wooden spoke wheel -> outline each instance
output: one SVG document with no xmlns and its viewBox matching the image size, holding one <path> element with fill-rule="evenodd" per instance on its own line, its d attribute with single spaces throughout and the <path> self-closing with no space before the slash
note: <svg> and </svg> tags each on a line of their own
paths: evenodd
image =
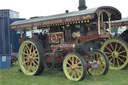
<svg viewBox="0 0 128 85">
<path fill-rule="evenodd" d="M 94 62 L 97 64 L 93 65 L 92 64 L 89 68 L 88 66 L 88 70 L 89 74 L 90 74 L 94 76 L 99 75 L 103 75 L 107 74 L 107 73 L 109 69 L 109 62 L 107 57 L 102 51 L 98 50 L 94 50 L 94 51 L 92 55 L 92 59 L 94 59 L 90 62 Z"/>
<path fill-rule="evenodd" d="M 19 52 L 19 62 L 22 72 L 27 75 L 38 75 L 39 74 L 43 71 L 44 67 L 43 66 L 43 60 L 42 59 L 43 55 L 42 57 L 43 53 L 43 49 L 39 48 L 41 47 L 40 43 L 34 40 L 27 40 L 23 42 L 20 47 Z"/>
<path fill-rule="evenodd" d="M 84 79 L 86 75 L 86 71 L 87 67 L 86 68 L 86 63 L 83 58 L 84 57 L 82 57 L 77 53 L 70 53 L 67 55 L 66 56 L 63 63 L 63 70 L 66 77 L 70 80 L 76 81 L 83 80 Z"/>
<path fill-rule="evenodd" d="M 109 60 L 110 68 L 110 69 L 119 70 L 123 69 L 127 66 L 128 60 L 128 46 L 126 42 L 122 40 L 116 39 L 109 39 L 111 40 L 107 40 L 103 45 L 101 48 L 102 51 L 105 52 L 105 53 L 107 56 Z"/>
</svg>

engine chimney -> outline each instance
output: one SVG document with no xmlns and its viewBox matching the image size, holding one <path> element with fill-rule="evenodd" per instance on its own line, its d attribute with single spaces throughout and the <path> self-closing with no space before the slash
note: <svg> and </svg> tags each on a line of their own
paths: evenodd
<svg viewBox="0 0 128 85">
<path fill-rule="evenodd" d="M 82 10 L 83 10 L 87 8 L 85 0 L 79 0 L 79 8 L 78 6 L 79 11 Z"/>
</svg>

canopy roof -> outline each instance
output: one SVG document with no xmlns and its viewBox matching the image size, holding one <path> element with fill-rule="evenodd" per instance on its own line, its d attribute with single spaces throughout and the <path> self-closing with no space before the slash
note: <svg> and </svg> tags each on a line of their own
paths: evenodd
<svg viewBox="0 0 128 85">
<path fill-rule="evenodd" d="M 124 26 L 128 26 L 128 17 L 124 18 L 120 19 L 122 20 L 117 20 L 112 22 L 112 26 L 115 27 Z"/>
<path fill-rule="evenodd" d="M 79 11 L 77 11 L 66 13 L 55 15 L 43 17 L 36 18 L 24 20 L 18 21 L 16 21 L 11 24 L 11 28 L 13 29 L 24 28 L 31 28 L 37 26 L 37 27 L 40 26 L 38 27 L 42 26 L 40 27 L 51 26 L 58 25 L 59 23 L 59 25 L 63 24 L 67 24 L 77 22 L 85 21 L 85 22 L 89 20 L 96 19 L 97 17 L 97 12 L 101 10 L 106 10 L 110 11 L 112 15 L 111 18 L 113 20 L 117 20 L 121 19 L 121 15 L 120 11 L 113 7 L 109 6 L 103 6 L 101 7 L 94 8 L 90 9 L 87 9 Z"/>
</svg>

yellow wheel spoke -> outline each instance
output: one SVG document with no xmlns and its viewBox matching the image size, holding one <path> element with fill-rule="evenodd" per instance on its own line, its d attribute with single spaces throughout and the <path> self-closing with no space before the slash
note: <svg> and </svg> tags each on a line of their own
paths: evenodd
<svg viewBox="0 0 128 85">
<path fill-rule="evenodd" d="M 38 65 L 39 63 L 39 61 L 35 60 L 34 60 Z"/>
<path fill-rule="evenodd" d="M 74 73 L 75 81 L 77 79 L 76 76 L 75 70 Z"/>
<path fill-rule="evenodd" d="M 105 54 L 113 54 L 110 52 L 105 52 Z"/>
<path fill-rule="evenodd" d="M 74 72 L 73 70 L 71 77 L 73 78 L 74 74 Z"/>
<path fill-rule="evenodd" d="M 72 64 L 74 64 L 74 57 L 72 57 Z"/>
<path fill-rule="evenodd" d="M 126 58 L 128 57 L 120 54 L 118 55 L 122 57 L 124 58 Z"/>
<path fill-rule="evenodd" d="M 110 48 L 106 47 L 109 51 L 109 52 L 113 52 Z"/>
<path fill-rule="evenodd" d="M 115 58 L 113 58 L 113 65 L 115 65 Z"/>
<path fill-rule="evenodd" d="M 115 45 L 115 52 L 117 49 L 117 42 Z"/>
<path fill-rule="evenodd" d="M 77 65 L 81 64 L 80 60 L 78 63 L 75 64 Z"/>
<path fill-rule="evenodd" d="M 39 59 L 39 57 L 33 57 L 33 59 Z"/>
<path fill-rule="evenodd" d="M 25 55 L 29 56 L 30 55 L 24 52 L 21 53 L 24 55 Z"/>
<path fill-rule="evenodd" d="M 37 53 L 37 49 L 35 49 L 32 54 L 32 55 L 37 54 L 36 51 Z"/>
<path fill-rule="evenodd" d="M 26 44 L 27 52 L 28 50 L 31 55 L 31 53 L 30 48 L 29 48 L 28 44 Z"/>
<path fill-rule="evenodd" d="M 118 59 L 123 63 L 126 61 L 122 60 L 119 56 Z"/>
<path fill-rule="evenodd" d="M 109 46 L 110 45 L 113 51 L 115 50 L 110 42 Z"/>
<path fill-rule="evenodd" d="M 30 72 L 31 67 L 32 63 L 31 62 L 27 69 L 27 72 Z"/>
<path fill-rule="evenodd" d="M 71 63 L 70 65 L 69 62 L 67 62 L 67 66 L 68 64 L 71 68 L 72 67 Z"/>
<path fill-rule="evenodd" d="M 81 76 L 82 72 L 77 69 L 75 70 L 80 73 Z"/>
<path fill-rule="evenodd" d="M 111 62 L 113 59 L 112 57 L 109 61 Z"/>
<path fill-rule="evenodd" d="M 30 50 L 32 52 L 33 45 L 31 43 Z"/>
<path fill-rule="evenodd" d="M 117 51 L 119 52 L 122 47 L 122 45 L 120 45 L 119 49 Z"/>
<path fill-rule="evenodd" d="M 70 68 L 67 73 L 68 75 L 72 72 L 72 68 Z"/>
<path fill-rule="evenodd" d="M 24 61 L 23 64 L 29 63 L 28 62 L 28 61 Z"/>
<path fill-rule="evenodd" d="M 119 61 L 117 58 L 117 62 L 118 68 L 120 66 Z"/>
<path fill-rule="evenodd" d="M 119 54 L 124 53 L 127 51 L 125 50 L 120 52 L 119 53 Z"/>
<path fill-rule="evenodd" d="M 39 65 L 37 64 L 33 61 L 31 61 L 35 66 Z"/>
<path fill-rule="evenodd" d="M 108 58 L 112 56 L 113 55 L 110 55 L 106 57 L 108 57 Z"/>
</svg>

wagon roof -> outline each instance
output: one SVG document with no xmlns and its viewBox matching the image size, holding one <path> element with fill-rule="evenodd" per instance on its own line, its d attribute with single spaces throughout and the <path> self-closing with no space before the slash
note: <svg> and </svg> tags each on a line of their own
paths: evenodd
<svg viewBox="0 0 128 85">
<path fill-rule="evenodd" d="M 128 17 L 124 18 L 123 18 L 120 20 L 113 21 L 112 24 L 113 27 L 124 26 L 128 26 Z"/>
<path fill-rule="evenodd" d="M 111 19 L 116 20 L 117 20 L 121 18 L 121 14 L 120 11 L 113 7 L 109 6 L 103 6 L 101 7 L 100 7 L 88 9 L 83 10 L 79 11 L 75 11 L 67 13 L 66 13 L 55 15 L 42 17 L 30 19 L 18 21 L 13 22 L 11 25 L 11 27 L 12 29 L 23 28 L 38 26 L 45 26 L 57 24 L 69 23 L 72 22 L 88 20 L 94 19 L 97 15 L 96 13 L 98 13 L 96 12 L 102 9 L 105 9 L 111 11 L 112 11 L 112 12 L 115 17 Z"/>
</svg>

